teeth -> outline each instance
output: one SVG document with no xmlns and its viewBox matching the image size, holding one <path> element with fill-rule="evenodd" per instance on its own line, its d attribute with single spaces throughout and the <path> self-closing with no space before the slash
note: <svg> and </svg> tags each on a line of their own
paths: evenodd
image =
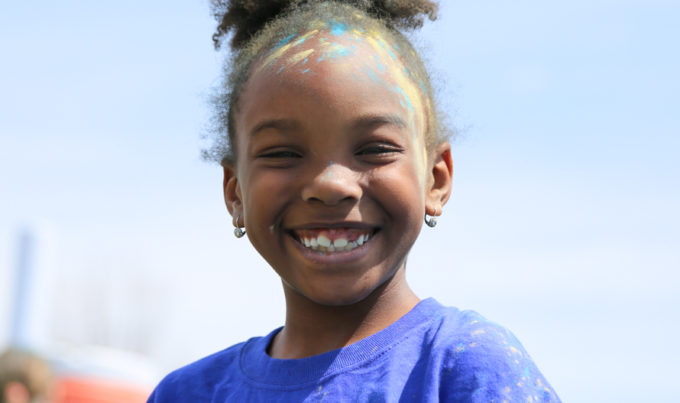
<svg viewBox="0 0 680 403">
<path fill-rule="evenodd" d="M 321 235 L 317 238 L 318 244 L 318 245 L 324 247 L 328 248 L 331 244 L 331 243 L 330 239 L 325 236 Z"/>
<path fill-rule="evenodd" d="M 300 237 L 300 241 L 305 247 L 310 248 L 320 253 L 327 252 L 331 253 L 334 252 L 339 252 L 350 251 L 362 245 L 368 241 L 370 234 L 362 234 L 354 241 L 349 241 L 345 238 L 338 238 L 332 241 L 326 235 L 320 235 L 315 238 Z"/>
<path fill-rule="evenodd" d="M 334 240 L 333 245 L 335 248 L 344 248 L 346 245 L 347 247 L 348 242 L 346 239 L 342 238 L 337 238 L 339 239 Z"/>
</svg>

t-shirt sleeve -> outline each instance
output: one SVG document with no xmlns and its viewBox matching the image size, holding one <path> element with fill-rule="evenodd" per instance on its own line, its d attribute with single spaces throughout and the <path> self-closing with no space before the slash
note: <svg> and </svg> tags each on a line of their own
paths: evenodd
<svg viewBox="0 0 680 403">
<path fill-rule="evenodd" d="M 160 401 L 156 399 L 156 389 L 154 389 L 154 390 L 148 398 L 147 401 L 147 403 L 157 403 Z"/>
<path fill-rule="evenodd" d="M 560 402 L 560 400 L 516 337 L 507 329 L 488 321 L 475 313 L 465 316 L 465 321 L 447 349 L 447 355 L 441 381 L 441 401 L 463 403 L 499 402 Z"/>
<path fill-rule="evenodd" d="M 166 376 L 156 387 L 148 399 L 146 403 L 169 403 L 189 401 L 209 401 L 210 397 L 210 390 L 202 387 L 196 381 L 196 377 L 185 373 L 189 371 L 178 370 Z"/>
<path fill-rule="evenodd" d="M 176 370 L 165 376 L 157 386 L 149 397 L 146 403 L 204 402 L 212 401 L 217 387 L 226 379 L 228 374 L 233 373 L 238 361 L 238 355 L 243 342 L 219 352 L 208 356 Z"/>
<path fill-rule="evenodd" d="M 175 388 L 176 384 L 173 380 L 174 374 L 169 374 L 159 383 L 149 397 L 146 403 L 159 403 L 179 401 L 179 397 L 176 389 Z"/>
</svg>

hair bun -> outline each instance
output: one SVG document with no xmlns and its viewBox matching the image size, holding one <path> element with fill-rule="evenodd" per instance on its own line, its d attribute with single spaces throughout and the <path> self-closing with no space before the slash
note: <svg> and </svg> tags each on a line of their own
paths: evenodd
<svg viewBox="0 0 680 403">
<path fill-rule="evenodd" d="M 411 29 L 419 28 L 423 23 L 425 15 L 431 20 L 436 19 L 438 7 L 436 1 L 424 0 L 284 0 L 211 0 L 212 12 L 219 24 L 212 38 L 216 48 L 220 47 L 223 37 L 233 30 L 231 45 L 233 49 L 240 49 L 260 30 L 270 21 L 274 20 L 280 15 L 302 5 L 334 1 L 354 6 L 372 16 L 382 20 L 389 26 L 394 28 Z"/>
<path fill-rule="evenodd" d="M 437 2 L 428 0 L 353 0 L 355 1 L 345 1 L 365 10 L 368 14 L 383 20 L 389 25 L 393 27 L 407 29 L 413 29 L 420 28 L 423 24 L 425 15 L 431 20 L 435 20 L 437 17 L 438 6 Z"/>
</svg>

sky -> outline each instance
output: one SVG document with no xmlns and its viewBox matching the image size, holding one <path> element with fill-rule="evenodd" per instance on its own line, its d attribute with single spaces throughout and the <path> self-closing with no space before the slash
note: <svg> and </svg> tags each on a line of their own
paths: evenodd
<svg viewBox="0 0 680 403">
<path fill-rule="evenodd" d="M 470 2 L 443 0 L 439 19 L 412 35 L 430 67 L 440 106 L 458 132 L 454 142 L 454 190 L 436 229 L 425 228 L 409 257 L 408 279 L 418 295 L 461 308 L 473 309 L 514 331 L 564 401 L 601 402 L 678 401 L 676 361 L 680 358 L 678 317 L 680 313 L 680 166 L 678 162 L 680 93 L 679 2 L 657 0 L 544 2 L 539 0 Z M 144 353 L 162 373 L 252 336 L 265 334 L 283 323 L 284 307 L 279 279 L 244 239 L 236 240 L 223 201 L 220 168 L 199 158 L 210 115 L 207 97 L 219 78 L 222 56 L 212 48 L 213 21 L 206 0 L 92 2 L 69 0 L 3 3 L 0 11 L 0 346 L 8 339 L 2 330 L 10 315 L 18 234 L 25 228 L 35 234 L 45 276 L 49 337 L 65 342 L 102 344 Z"/>
</svg>

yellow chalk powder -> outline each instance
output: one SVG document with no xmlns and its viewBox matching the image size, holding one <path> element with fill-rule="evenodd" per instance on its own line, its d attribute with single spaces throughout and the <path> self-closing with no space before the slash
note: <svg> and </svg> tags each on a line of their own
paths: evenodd
<svg viewBox="0 0 680 403">
<path fill-rule="evenodd" d="M 294 65 L 302 61 L 308 57 L 313 53 L 314 53 L 314 49 L 310 49 L 303 51 L 299 52 L 292 56 L 287 60 L 289 66 L 290 65 Z"/>
<path fill-rule="evenodd" d="M 309 31 L 294 41 L 286 44 L 275 49 L 261 62 L 259 66 L 255 71 L 257 72 L 272 64 L 273 63 L 288 51 L 288 50 L 298 46 L 303 43 L 309 38 L 316 34 L 319 30 L 316 29 Z"/>
</svg>

